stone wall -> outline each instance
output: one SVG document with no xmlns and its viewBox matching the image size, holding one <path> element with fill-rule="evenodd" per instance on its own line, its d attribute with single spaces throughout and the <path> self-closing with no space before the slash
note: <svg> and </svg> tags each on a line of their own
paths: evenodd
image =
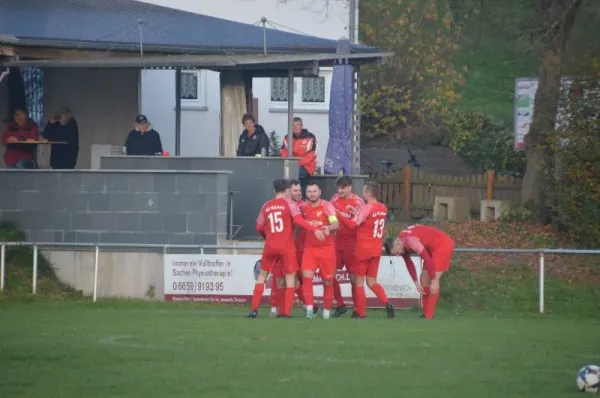
<svg viewBox="0 0 600 398">
<path fill-rule="evenodd" d="M 101 169 L 122 170 L 228 170 L 232 172 L 229 176 L 229 199 L 233 201 L 233 209 L 234 239 L 256 239 L 255 221 L 263 203 L 273 197 L 273 188 L 272 183 L 274 179 L 285 177 L 285 164 L 289 161 L 290 169 L 289 178 L 298 178 L 298 162 L 294 159 L 290 160 L 276 157 L 257 158 L 253 157 L 177 157 L 139 156 L 122 156 L 118 157 L 102 157 L 101 162 Z"/>
<path fill-rule="evenodd" d="M 51 170 L 0 170 L 0 221 L 16 222 L 27 234 L 30 241 L 39 242 L 82 243 L 176 244 L 216 244 L 217 240 L 225 237 L 227 226 L 228 171 L 197 171 L 83 170 L 55 171 Z"/>
</svg>

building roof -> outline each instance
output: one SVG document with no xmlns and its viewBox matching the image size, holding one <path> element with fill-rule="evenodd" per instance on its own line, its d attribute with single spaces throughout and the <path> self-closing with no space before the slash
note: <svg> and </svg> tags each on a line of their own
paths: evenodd
<svg viewBox="0 0 600 398">
<path fill-rule="evenodd" d="M 256 26 L 145 3 L 133 0 L 2 0 L 0 4 L 0 43 L 43 47 L 130 51 L 140 52 L 140 40 L 144 51 L 183 54 L 226 54 L 255 53 L 263 51 L 265 31 L 268 53 L 334 53 L 337 41 Z M 352 45 L 352 53 L 378 52 L 376 48 L 360 45 Z"/>
<path fill-rule="evenodd" d="M 334 53 L 330 54 L 291 54 L 253 55 L 249 54 L 237 55 L 196 55 L 124 57 L 70 59 L 8 60 L 0 61 L 0 66 L 19 67 L 30 66 L 44 68 L 135 68 L 168 69 L 179 67 L 187 69 L 207 69 L 221 71 L 230 69 L 252 71 L 255 77 L 261 77 L 259 71 L 263 72 L 263 77 L 273 77 L 280 74 L 287 75 L 289 69 L 293 69 L 297 76 L 310 75 L 318 75 L 318 67 L 332 66 L 337 63 L 356 65 L 378 62 L 381 58 L 393 55 L 389 53 L 343 54 Z"/>
</svg>

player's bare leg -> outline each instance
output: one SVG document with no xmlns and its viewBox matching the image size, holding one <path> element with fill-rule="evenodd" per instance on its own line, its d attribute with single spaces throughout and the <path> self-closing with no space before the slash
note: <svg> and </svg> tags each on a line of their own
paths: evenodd
<svg viewBox="0 0 600 398">
<path fill-rule="evenodd" d="M 313 319 L 315 315 L 313 305 L 313 299 L 314 295 L 313 290 L 313 281 L 314 271 L 304 269 L 302 272 L 303 275 L 302 288 L 306 306 L 306 319 Z"/>
<path fill-rule="evenodd" d="M 324 309 L 323 310 L 323 319 L 330 319 L 330 312 L 333 304 L 334 294 L 334 279 L 330 280 L 322 280 L 323 284 L 324 293 L 323 294 L 324 303 L 323 304 Z"/>
<path fill-rule="evenodd" d="M 420 282 L 423 287 L 425 291 L 422 300 L 422 307 L 423 313 L 421 318 L 432 319 L 433 318 L 439 297 L 440 292 L 439 291 L 434 295 L 431 294 L 430 288 L 431 282 L 430 277 L 427 271 L 423 270 L 420 277 Z M 444 272 L 436 272 L 436 279 L 439 281 Z"/>
<path fill-rule="evenodd" d="M 388 298 L 382 286 L 377 283 L 377 279 L 373 277 L 367 276 L 366 279 L 367 286 L 370 288 L 377 297 L 385 306 L 386 314 L 389 319 L 393 319 L 395 316 L 394 308 L 389 302 Z"/>
<path fill-rule="evenodd" d="M 269 274 L 269 271 L 260 270 L 256 281 L 253 293 L 252 303 L 252 307 L 251 311 L 248 315 L 248 318 L 256 318 L 258 313 L 258 309 L 263 295 L 265 286 L 265 282 Z"/>
<path fill-rule="evenodd" d="M 354 311 L 352 315 L 353 318 L 366 318 L 366 295 L 365 290 L 366 276 L 355 276 L 356 285 L 355 288 L 355 292 Z"/>
</svg>

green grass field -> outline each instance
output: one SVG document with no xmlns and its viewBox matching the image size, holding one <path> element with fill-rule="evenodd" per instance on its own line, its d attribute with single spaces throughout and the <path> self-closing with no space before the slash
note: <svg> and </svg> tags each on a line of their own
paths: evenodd
<svg viewBox="0 0 600 398">
<path fill-rule="evenodd" d="M 300 317 L 292 319 L 245 319 L 246 309 L 199 306 L 189 304 L 118 302 L 80 302 L 28 303 L 5 301 L 0 303 L 0 397 L 249 397 L 399 397 L 554 397 L 579 396 L 574 383 L 576 371 L 585 363 L 600 363 L 600 349 L 597 344 L 599 321 L 531 315 L 498 316 L 441 312 L 435 321 L 420 320 L 414 311 L 401 312 L 396 320 L 387 321 L 380 312 L 372 312 L 367 320 L 341 319 L 307 321 Z"/>
</svg>

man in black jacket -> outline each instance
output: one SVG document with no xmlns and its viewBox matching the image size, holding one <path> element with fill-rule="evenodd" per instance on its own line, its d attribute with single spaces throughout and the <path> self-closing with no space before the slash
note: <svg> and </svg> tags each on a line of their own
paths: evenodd
<svg viewBox="0 0 600 398">
<path fill-rule="evenodd" d="M 237 152 L 237 156 L 251 156 L 264 157 L 269 155 L 270 140 L 263 127 L 256 124 L 253 116 L 249 114 L 245 114 L 242 119 L 242 122 L 245 128 L 239 138 L 239 142 Z"/>
<path fill-rule="evenodd" d="M 54 169 L 74 169 L 76 165 L 79 151 L 79 138 L 77 121 L 72 117 L 70 108 L 64 107 L 49 120 L 44 130 L 43 137 L 50 141 L 66 142 L 66 144 L 51 144 L 50 166 Z"/>
<path fill-rule="evenodd" d="M 126 155 L 133 156 L 145 156 L 162 155 L 163 149 L 159 133 L 153 129 L 146 116 L 144 115 L 138 115 L 135 121 L 135 125 L 134 130 L 130 131 L 125 144 L 126 150 Z"/>
</svg>

